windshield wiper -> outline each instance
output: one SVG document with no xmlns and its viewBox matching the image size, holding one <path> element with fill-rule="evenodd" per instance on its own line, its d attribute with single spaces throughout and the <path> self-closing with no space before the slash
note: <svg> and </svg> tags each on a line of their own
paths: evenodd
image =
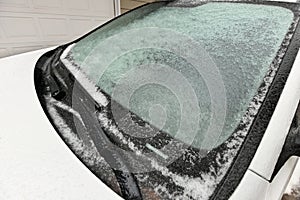
<svg viewBox="0 0 300 200">
<path fill-rule="evenodd" d="M 122 196 L 126 199 L 141 200 L 142 196 L 136 179 L 128 166 L 130 165 L 124 161 L 123 157 L 119 151 L 117 151 L 118 147 L 113 144 L 103 131 L 93 111 L 94 107 L 99 107 L 96 103 L 82 87 L 78 82 L 74 84 L 76 80 L 69 70 L 60 62 L 60 57 L 65 47 L 58 47 L 56 50 L 49 52 L 40 59 L 37 65 L 37 69 L 35 76 L 35 82 L 41 84 L 36 84 L 37 92 L 43 107 L 47 114 L 46 100 L 41 98 L 46 95 L 52 97 L 60 102 L 66 97 L 71 95 L 72 101 L 79 100 L 76 102 L 81 102 L 76 111 L 80 114 L 86 128 L 86 132 L 94 143 L 99 154 L 110 166 L 115 175 L 122 193 Z M 79 91 L 78 96 L 72 94 L 75 86 L 77 91 Z M 81 99 L 85 99 L 87 101 L 81 101 Z M 65 143 L 69 146 L 67 142 Z"/>
</svg>

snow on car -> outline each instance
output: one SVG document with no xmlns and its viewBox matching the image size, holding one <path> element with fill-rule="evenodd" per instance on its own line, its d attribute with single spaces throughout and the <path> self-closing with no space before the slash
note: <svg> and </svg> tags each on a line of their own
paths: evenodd
<svg viewBox="0 0 300 200">
<path fill-rule="evenodd" d="M 281 199 L 289 183 L 300 155 L 297 145 L 299 123 L 300 75 L 298 50 L 300 46 L 299 31 L 300 4 L 284 2 L 204 1 L 175 0 L 150 3 L 120 16 L 73 42 L 57 47 L 2 59 L 0 70 L 2 76 L 0 90 L 2 102 L 0 109 L 1 122 L 0 131 L 0 159 L 3 166 L 0 175 L 0 197 L 4 199 L 54 199 L 204 199 Z"/>
</svg>

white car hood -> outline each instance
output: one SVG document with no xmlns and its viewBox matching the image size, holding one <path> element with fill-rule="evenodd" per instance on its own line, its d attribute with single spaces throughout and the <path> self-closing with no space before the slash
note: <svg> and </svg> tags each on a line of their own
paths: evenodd
<svg viewBox="0 0 300 200">
<path fill-rule="evenodd" d="M 109 199 L 116 200 L 121 198 L 104 184 L 85 167 L 68 148 L 58 135 L 52 126 L 44 113 L 36 94 L 34 83 L 34 67 L 39 57 L 50 49 L 41 50 L 1 59 L 0 60 L 0 164 L 0 199 L 28 199 L 32 200 L 37 199 L 49 200 L 58 199 L 86 199 L 90 200 L 95 199 Z"/>
</svg>

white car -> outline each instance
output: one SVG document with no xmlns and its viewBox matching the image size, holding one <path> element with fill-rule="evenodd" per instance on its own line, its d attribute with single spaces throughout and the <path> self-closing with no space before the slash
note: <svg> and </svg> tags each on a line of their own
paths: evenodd
<svg viewBox="0 0 300 200">
<path fill-rule="evenodd" d="M 46 49 L 0 59 L 0 97 L 0 199 L 114 199 L 155 199 L 180 199 L 209 200 L 230 199 L 234 200 L 283 199 L 291 195 L 297 196 L 297 189 L 293 188 L 300 178 L 300 166 L 297 162 L 300 155 L 300 56 L 298 52 L 300 45 L 300 3 L 266 1 L 256 2 L 230 1 L 226 2 L 193 0 L 174 0 L 147 4 L 114 19 L 73 42 L 54 48 Z"/>
</svg>

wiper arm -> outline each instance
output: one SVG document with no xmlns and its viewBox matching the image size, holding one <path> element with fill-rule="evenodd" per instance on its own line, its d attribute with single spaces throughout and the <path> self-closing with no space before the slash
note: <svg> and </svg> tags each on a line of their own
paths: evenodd
<svg viewBox="0 0 300 200">
<path fill-rule="evenodd" d="M 59 63 L 60 56 L 64 49 L 60 48 L 58 49 L 57 49 L 53 55 L 48 59 L 47 60 L 42 68 L 43 72 L 44 79 L 46 87 L 45 88 L 45 93 L 51 94 L 51 96 L 57 100 L 62 100 L 66 95 L 66 93 L 63 88 L 62 85 L 66 87 L 66 83 L 65 85 L 64 82 L 61 82 L 57 71 L 57 67 Z"/>
<path fill-rule="evenodd" d="M 117 147 L 111 142 L 103 131 L 94 112 L 93 113 L 94 104 L 88 105 L 84 102 L 78 107 L 83 110 L 78 110 L 82 115 L 86 127 L 88 131 L 87 132 L 94 143 L 95 146 L 100 155 L 105 159 L 107 163 L 111 166 L 119 184 L 122 194 L 125 199 L 136 200 L 141 200 L 142 198 L 137 182 L 133 174 L 131 173 L 127 163 L 123 159 L 123 157 L 120 152 L 115 149 L 120 147 Z"/>
<path fill-rule="evenodd" d="M 92 108 L 97 106 L 93 100 L 80 84 L 76 83 L 75 79 L 68 69 L 64 67 L 60 61 L 60 57 L 64 49 L 63 47 L 56 50 L 46 61 L 42 67 L 42 72 L 45 86 L 44 93 L 49 95 L 60 102 L 66 95 L 72 95 L 72 104 L 79 102 L 76 106 L 76 111 L 80 114 L 86 128 L 86 132 L 94 143 L 98 152 L 111 167 L 119 184 L 124 199 L 141 200 L 142 196 L 135 177 L 128 167 L 129 164 L 125 162 L 122 155 L 116 148 L 117 148 L 110 140 L 103 131 Z M 62 70 L 69 74 L 65 79 L 58 69 L 62 65 Z M 73 95 L 74 90 L 76 90 L 78 95 Z M 65 82 L 71 85 L 70 89 Z M 82 101 L 83 98 L 86 101 Z"/>
</svg>

